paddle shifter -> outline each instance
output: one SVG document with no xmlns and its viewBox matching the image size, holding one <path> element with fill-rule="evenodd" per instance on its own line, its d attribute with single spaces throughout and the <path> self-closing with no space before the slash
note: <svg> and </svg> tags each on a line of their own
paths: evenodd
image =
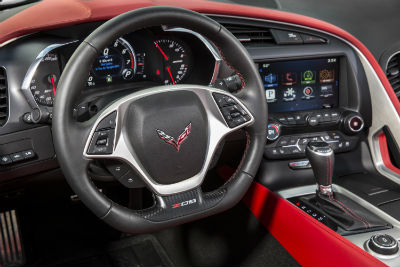
<svg viewBox="0 0 400 267">
<path fill-rule="evenodd" d="M 329 196 L 333 193 L 332 188 L 332 181 L 334 162 L 334 152 L 327 142 L 309 142 L 306 148 L 306 154 L 311 164 L 317 183 L 318 187 L 318 193 Z"/>
</svg>

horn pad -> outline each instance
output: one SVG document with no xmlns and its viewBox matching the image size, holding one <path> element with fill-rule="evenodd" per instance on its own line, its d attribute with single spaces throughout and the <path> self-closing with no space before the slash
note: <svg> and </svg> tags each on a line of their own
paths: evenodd
<svg viewBox="0 0 400 267">
<path fill-rule="evenodd" d="M 130 143 L 141 163 L 153 180 L 160 184 L 169 184 L 176 183 L 189 178 L 199 173 L 204 164 L 207 150 L 208 140 L 208 129 L 207 116 L 202 103 L 197 95 L 190 91 L 181 90 L 181 91 L 166 92 L 148 96 L 137 100 L 130 105 L 127 111 L 128 113 L 124 122 L 124 127 Z"/>
</svg>

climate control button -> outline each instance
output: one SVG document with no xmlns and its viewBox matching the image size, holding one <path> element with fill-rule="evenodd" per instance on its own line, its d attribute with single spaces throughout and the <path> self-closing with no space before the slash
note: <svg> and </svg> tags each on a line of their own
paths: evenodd
<svg viewBox="0 0 400 267">
<path fill-rule="evenodd" d="M 280 128 L 278 124 L 268 124 L 267 131 L 267 138 L 269 141 L 273 141 L 277 139 L 279 137 L 280 133 Z"/>
</svg>

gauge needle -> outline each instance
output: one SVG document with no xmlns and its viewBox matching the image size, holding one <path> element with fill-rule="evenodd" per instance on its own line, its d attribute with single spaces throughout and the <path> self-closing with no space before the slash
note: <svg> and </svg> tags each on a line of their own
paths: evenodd
<svg viewBox="0 0 400 267">
<path fill-rule="evenodd" d="M 166 67 L 171 79 L 172 83 L 175 84 L 175 82 L 173 78 L 172 74 L 169 67 L 168 66 Z"/>
<path fill-rule="evenodd" d="M 133 55 L 134 54 L 130 53 L 131 64 L 131 68 L 134 69 L 134 62 Z"/>
<path fill-rule="evenodd" d="M 56 95 L 56 91 L 55 87 L 54 78 L 55 77 L 51 76 L 52 87 L 53 89 L 54 97 Z"/>
<path fill-rule="evenodd" d="M 157 43 L 155 43 L 156 46 L 167 61 L 168 61 L 168 57 L 166 55 Z"/>
</svg>

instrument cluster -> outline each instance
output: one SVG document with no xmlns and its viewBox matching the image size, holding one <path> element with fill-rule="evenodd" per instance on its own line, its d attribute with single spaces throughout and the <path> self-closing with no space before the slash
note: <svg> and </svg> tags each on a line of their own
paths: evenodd
<svg viewBox="0 0 400 267">
<path fill-rule="evenodd" d="M 216 60 L 210 50 L 209 43 L 205 43 L 203 39 L 188 31 L 169 31 L 159 27 L 142 30 L 120 37 L 103 49 L 93 63 L 86 83 L 81 91 L 85 94 L 101 92 L 113 92 L 123 89 L 144 89 L 152 86 L 191 83 L 206 85 L 210 84 L 215 75 Z M 60 45 L 55 45 L 56 49 L 48 49 L 47 53 L 42 52 L 38 57 L 34 69 L 29 70 L 25 78 L 30 78 L 28 90 L 39 108 L 43 107 L 52 108 L 59 78 L 65 65 L 80 42 L 76 41 Z"/>
</svg>

